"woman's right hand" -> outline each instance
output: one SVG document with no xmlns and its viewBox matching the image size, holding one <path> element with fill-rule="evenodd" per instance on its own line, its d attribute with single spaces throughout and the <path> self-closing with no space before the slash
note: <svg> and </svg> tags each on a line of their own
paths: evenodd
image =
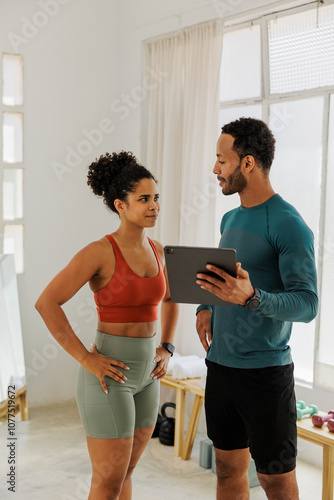
<svg viewBox="0 0 334 500">
<path fill-rule="evenodd" d="M 117 366 L 126 370 L 130 370 L 128 366 L 121 362 L 104 356 L 98 352 L 95 344 L 92 344 L 92 349 L 87 355 L 81 363 L 84 369 L 97 376 L 105 393 L 108 394 L 107 386 L 104 377 L 107 376 L 112 378 L 116 381 L 120 383 L 124 383 L 127 378 L 122 372 L 114 367 Z"/>
</svg>

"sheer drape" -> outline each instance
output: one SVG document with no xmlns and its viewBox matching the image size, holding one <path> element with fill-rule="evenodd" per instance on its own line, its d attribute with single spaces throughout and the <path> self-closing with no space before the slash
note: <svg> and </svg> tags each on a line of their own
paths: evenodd
<svg viewBox="0 0 334 500">
<path fill-rule="evenodd" d="M 215 206 L 214 199 L 217 194 L 216 179 L 212 172 L 215 160 L 216 143 L 219 132 L 218 121 L 219 99 L 219 79 L 222 48 L 222 24 L 220 20 L 214 20 L 185 29 L 166 37 L 146 42 L 146 57 L 147 75 L 153 75 L 157 85 L 148 96 L 147 166 L 157 176 L 161 201 L 161 209 L 155 237 L 164 244 L 178 244 L 200 246 L 215 246 Z M 182 306 L 178 330 L 183 332 L 182 337 L 177 339 L 177 347 L 184 353 L 198 351 L 199 355 L 204 355 L 194 336 L 194 306 Z"/>
<path fill-rule="evenodd" d="M 219 77 L 222 46 L 222 25 L 220 21 L 214 21 L 196 25 L 168 37 L 148 42 L 146 46 L 146 59 L 148 71 L 155 71 L 158 86 L 148 95 L 148 123 L 147 166 L 157 175 L 161 196 L 161 212 L 157 236 L 163 243 L 174 244 L 214 245 L 214 204 L 213 199 L 216 194 L 215 181 L 212 170 L 215 159 L 215 148 L 218 135 Z"/>
</svg>

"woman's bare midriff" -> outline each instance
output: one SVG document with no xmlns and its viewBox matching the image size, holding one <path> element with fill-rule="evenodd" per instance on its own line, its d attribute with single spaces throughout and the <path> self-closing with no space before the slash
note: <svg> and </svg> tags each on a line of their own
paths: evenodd
<svg viewBox="0 0 334 500">
<path fill-rule="evenodd" d="M 130 337 L 144 338 L 151 337 L 155 334 L 156 330 L 156 321 L 146 322 L 124 323 L 114 323 L 104 322 L 99 320 L 97 326 L 97 330 L 103 333 L 119 336 Z"/>
</svg>

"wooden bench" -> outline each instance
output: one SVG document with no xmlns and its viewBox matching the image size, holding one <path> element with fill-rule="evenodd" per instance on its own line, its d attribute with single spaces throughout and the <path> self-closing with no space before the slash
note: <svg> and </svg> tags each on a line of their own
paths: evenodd
<svg viewBox="0 0 334 500">
<path fill-rule="evenodd" d="M 175 456 L 179 456 L 184 460 L 190 459 L 193 445 L 196 434 L 201 411 L 204 399 L 204 390 L 201 386 L 201 382 L 200 378 L 178 380 L 168 375 L 161 379 L 161 384 L 176 391 L 175 435 L 175 439 L 174 452 Z M 314 428 L 311 418 L 305 418 L 297 422 L 297 436 L 323 447 L 322 488 L 322 500 L 333 500 L 334 460 L 334 433 L 330 433 L 325 425 L 322 429 Z M 184 439 L 184 425 L 186 394 L 188 392 L 195 394 L 195 399 L 193 405 L 185 440 Z M 318 413 L 325 415 L 322 411 Z"/>
<path fill-rule="evenodd" d="M 178 380 L 169 375 L 168 375 L 161 379 L 161 384 L 169 388 L 176 390 L 176 402 L 175 425 L 174 454 L 176 456 L 180 456 L 184 460 L 190 459 L 192 449 L 197 430 L 199 420 L 204 398 L 204 390 L 201 386 L 200 378 Z M 185 441 L 184 440 L 184 423 L 185 413 L 186 391 L 195 394 L 195 399 L 193 405 Z"/>
<path fill-rule="evenodd" d="M 15 416 L 17 413 L 21 413 L 21 420 L 23 421 L 29 419 L 27 399 L 26 386 L 25 386 L 15 392 Z M 0 419 L 7 419 L 8 415 L 8 398 L 0 403 Z"/>
</svg>

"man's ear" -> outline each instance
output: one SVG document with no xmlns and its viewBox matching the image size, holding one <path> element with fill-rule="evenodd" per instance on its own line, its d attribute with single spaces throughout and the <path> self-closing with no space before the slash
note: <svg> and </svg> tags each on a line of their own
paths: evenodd
<svg viewBox="0 0 334 500">
<path fill-rule="evenodd" d="M 255 165 L 255 160 L 253 156 L 252 155 L 248 155 L 243 158 L 244 163 L 244 167 L 246 171 L 247 172 L 245 173 L 250 172 L 254 169 Z"/>
</svg>

